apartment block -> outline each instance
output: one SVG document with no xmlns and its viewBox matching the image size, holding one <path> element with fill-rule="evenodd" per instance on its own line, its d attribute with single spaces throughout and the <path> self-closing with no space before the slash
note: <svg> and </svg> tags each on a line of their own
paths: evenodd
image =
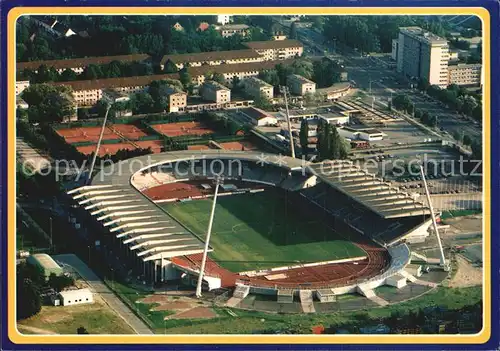
<svg viewBox="0 0 500 351">
<path fill-rule="evenodd" d="M 243 84 L 247 93 L 254 98 L 259 98 L 264 95 L 268 100 L 273 98 L 274 87 L 262 80 L 255 77 L 251 77 L 244 80 Z"/>
<path fill-rule="evenodd" d="M 203 85 L 201 91 L 201 95 L 204 100 L 216 102 L 217 104 L 231 102 L 231 90 L 225 86 L 217 82 L 213 81 L 206 81 Z"/>
<path fill-rule="evenodd" d="M 244 43 L 247 47 L 254 50 L 260 54 L 263 55 L 265 60 L 283 60 L 303 55 L 303 44 L 297 40 L 287 39 L 285 40 L 259 41 L 248 42 Z"/>
<path fill-rule="evenodd" d="M 62 73 L 65 69 L 70 69 L 79 74 L 83 72 L 85 68 L 92 64 L 97 65 L 104 65 L 114 61 L 118 61 L 126 63 L 137 62 L 143 62 L 150 59 L 150 56 L 146 54 L 136 54 L 132 55 L 121 55 L 115 56 L 93 57 L 71 59 L 59 60 L 35 61 L 25 62 L 18 62 L 16 65 L 16 70 L 18 73 L 27 69 L 36 72 L 43 65 L 47 67 L 53 67 L 58 73 Z"/>
<path fill-rule="evenodd" d="M 296 74 L 292 74 L 287 77 L 287 85 L 289 88 L 291 93 L 293 94 L 302 96 L 309 93 L 313 94 L 316 90 L 316 83 L 302 76 Z"/>
<path fill-rule="evenodd" d="M 242 50 L 220 51 L 172 55 L 165 55 L 160 62 L 162 71 L 169 60 L 176 65 L 179 70 L 183 68 L 187 65 L 190 67 L 198 67 L 206 65 L 215 66 L 225 64 L 235 64 L 255 62 L 260 62 L 264 61 L 264 57 L 255 51 L 250 49 L 246 49 Z"/>
<path fill-rule="evenodd" d="M 184 110 L 187 105 L 187 93 L 174 87 L 170 87 L 167 91 L 166 95 L 167 93 L 169 103 L 167 108 L 167 112 L 171 113 L 172 112 L 180 112 L 184 111 Z"/>
<path fill-rule="evenodd" d="M 15 90 L 16 96 L 20 94 L 27 88 L 30 86 L 30 82 L 26 80 L 19 80 L 21 81 L 16 81 Z"/>
<path fill-rule="evenodd" d="M 399 43 L 398 39 L 393 39 L 392 42 L 391 58 L 395 61 L 397 61 L 398 53 L 399 48 L 398 50 Z"/>
<path fill-rule="evenodd" d="M 174 79 L 178 79 L 179 78 L 178 74 L 168 74 L 164 75 L 159 75 L 143 76 L 120 78 L 114 78 L 95 80 L 61 82 L 51 83 L 55 86 L 62 85 L 71 87 L 73 91 L 73 95 L 75 102 L 78 106 L 91 106 L 97 103 L 104 95 L 106 90 L 112 90 L 121 95 L 128 95 L 139 92 L 144 90 L 145 87 L 155 80 Z"/>
<path fill-rule="evenodd" d="M 228 24 L 226 25 L 220 26 L 216 26 L 215 29 L 217 31 L 221 34 L 222 37 L 228 37 L 232 36 L 236 34 L 240 35 L 244 38 L 248 33 L 250 27 L 248 25 L 242 24 Z"/>
<path fill-rule="evenodd" d="M 205 65 L 200 67 L 191 67 L 187 69 L 192 78 L 192 83 L 196 86 L 202 85 L 205 81 L 207 74 L 213 74 L 217 73 L 223 75 L 225 80 L 224 84 L 227 86 L 232 86 L 234 79 L 237 78 L 241 81 L 250 77 L 257 77 L 260 72 L 265 70 L 274 69 L 277 64 L 287 65 L 292 64 L 295 60 L 289 59 L 290 60 L 276 61 L 268 61 L 237 64 L 226 64 L 214 66 Z"/>
<path fill-rule="evenodd" d="M 459 64 L 457 65 L 451 65 L 448 67 L 449 79 L 449 84 L 454 84 L 462 86 L 480 86 L 482 83 L 482 64 Z"/>
<path fill-rule="evenodd" d="M 431 85 L 437 85 L 443 88 L 447 87 L 448 81 L 449 46 L 447 40 L 429 32 L 425 31 L 419 27 L 401 27 L 399 35 L 397 49 L 397 71 L 411 77 L 415 77 L 428 80 Z"/>
</svg>

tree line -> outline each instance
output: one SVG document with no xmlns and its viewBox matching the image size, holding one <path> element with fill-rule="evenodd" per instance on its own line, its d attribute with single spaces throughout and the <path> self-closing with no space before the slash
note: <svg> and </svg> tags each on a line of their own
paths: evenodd
<svg viewBox="0 0 500 351">
<path fill-rule="evenodd" d="M 320 161 L 327 160 L 346 159 L 349 151 L 349 146 L 344 138 L 339 135 L 337 128 L 326 121 L 319 118 L 317 127 L 316 136 L 317 141 L 316 145 L 318 160 Z M 301 126 L 299 133 L 299 139 L 303 155 L 307 155 L 309 152 L 309 129 L 310 131 L 308 119 L 302 119 Z"/>
<path fill-rule="evenodd" d="M 328 16 L 322 25 L 316 25 L 323 29 L 323 35 L 330 41 L 335 39 L 338 42 L 349 47 L 357 49 L 364 53 L 373 52 L 390 52 L 392 48 L 392 39 L 397 38 L 399 31 L 399 27 L 412 26 L 419 26 L 442 37 L 446 36 L 449 26 L 446 21 L 434 16 L 429 20 L 422 16 Z"/>
<path fill-rule="evenodd" d="M 177 17 L 169 16 L 57 16 L 58 21 L 67 25 L 78 34 L 67 37 L 58 38 L 37 26 L 32 19 L 23 17 L 18 20 L 16 31 L 16 49 L 17 61 L 34 61 L 81 57 L 122 55 L 142 53 L 150 54 L 156 59 L 167 54 L 175 54 L 230 50 L 243 48 L 242 42 L 252 40 L 269 40 L 273 22 L 267 16 L 240 16 L 239 21 L 254 26 L 269 27 L 269 31 L 258 27 L 251 27 L 247 36 L 235 35 L 225 38 L 212 27 L 204 31 L 198 30 L 199 23 L 205 22 L 216 25 L 216 16 L 181 16 Z M 184 28 L 180 31 L 174 30 L 172 26 L 178 22 Z M 44 20 L 47 16 L 32 16 L 32 18 Z"/>
</svg>

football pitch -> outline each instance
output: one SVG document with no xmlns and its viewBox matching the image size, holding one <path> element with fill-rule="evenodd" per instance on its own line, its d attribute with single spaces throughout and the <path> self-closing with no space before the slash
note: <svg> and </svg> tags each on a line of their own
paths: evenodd
<svg viewBox="0 0 500 351">
<path fill-rule="evenodd" d="M 272 189 L 264 192 L 224 196 L 218 197 L 210 245 L 214 250 L 210 255 L 219 265 L 233 272 L 239 272 L 307 263 L 334 260 L 354 257 L 365 256 L 365 252 L 360 248 L 328 227 L 319 220 L 305 216 L 293 205 L 285 205 L 284 191 Z M 176 203 L 162 204 L 162 208 L 186 227 L 201 238 L 205 238 L 213 199 L 204 199 Z"/>
</svg>

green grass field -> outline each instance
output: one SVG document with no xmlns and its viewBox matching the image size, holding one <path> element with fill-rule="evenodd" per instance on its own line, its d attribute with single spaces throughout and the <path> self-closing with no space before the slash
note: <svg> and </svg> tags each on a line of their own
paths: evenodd
<svg viewBox="0 0 500 351">
<path fill-rule="evenodd" d="M 210 244 L 214 251 L 209 255 L 223 267 L 235 272 L 285 266 L 298 263 L 326 261 L 366 255 L 363 250 L 328 227 L 318 220 L 314 220 L 302 214 L 293 206 L 286 206 L 281 190 L 268 190 L 260 193 L 224 196 L 218 198 Z M 205 237 L 213 199 L 206 199 L 177 203 L 171 203 L 161 206 L 170 214 L 190 230 L 202 238 Z"/>
</svg>

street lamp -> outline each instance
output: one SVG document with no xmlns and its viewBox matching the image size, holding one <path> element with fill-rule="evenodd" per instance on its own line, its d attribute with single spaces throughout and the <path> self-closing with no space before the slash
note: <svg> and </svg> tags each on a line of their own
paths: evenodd
<svg viewBox="0 0 500 351">
<path fill-rule="evenodd" d="M 284 86 L 280 86 L 280 92 L 284 94 L 285 105 L 286 113 L 287 125 L 289 133 L 291 154 L 292 158 L 295 158 L 295 149 L 293 136 L 290 119 L 289 115 L 289 111 L 287 95 L 289 92 L 288 87 Z"/>
<path fill-rule="evenodd" d="M 214 198 L 212 206 L 210 218 L 208 226 L 207 233 L 205 241 L 205 246 L 199 274 L 196 291 L 196 297 L 201 299 L 202 293 L 202 284 L 205 266 L 209 247 L 209 243 L 211 234 L 215 211 L 218 193 L 219 187 L 222 183 L 224 179 L 220 176 L 217 176 L 215 181 L 216 183 Z"/>
<path fill-rule="evenodd" d="M 95 164 L 100 147 L 101 143 L 104 133 L 109 112 L 112 105 L 112 104 L 108 99 L 104 98 L 103 101 L 107 104 L 107 108 L 105 113 L 104 120 L 102 125 L 101 130 L 94 154 L 92 160 L 88 176 L 87 183 L 88 184 L 90 183 Z"/>
</svg>

